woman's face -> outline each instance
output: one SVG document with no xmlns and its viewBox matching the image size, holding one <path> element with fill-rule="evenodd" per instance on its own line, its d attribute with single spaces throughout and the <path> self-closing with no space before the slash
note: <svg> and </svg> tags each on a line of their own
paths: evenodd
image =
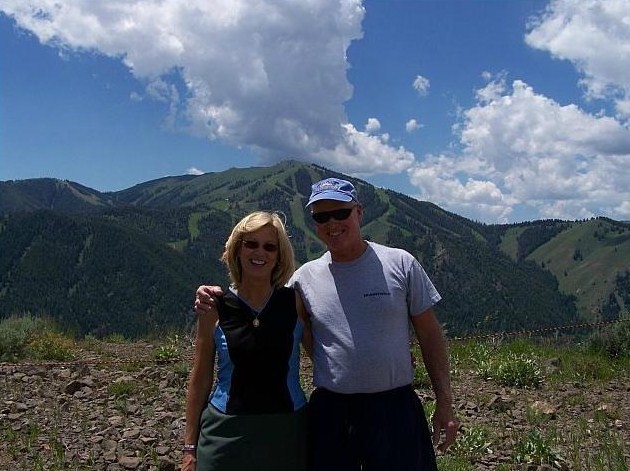
<svg viewBox="0 0 630 471">
<path fill-rule="evenodd" d="M 258 280 L 265 279 L 270 281 L 273 270 L 277 264 L 279 247 L 277 233 L 273 227 L 266 226 L 256 231 L 252 232 L 243 235 L 240 244 L 238 255 L 241 266 L 242 274 L 241 284 L 248 280 Z"/>
</svg>

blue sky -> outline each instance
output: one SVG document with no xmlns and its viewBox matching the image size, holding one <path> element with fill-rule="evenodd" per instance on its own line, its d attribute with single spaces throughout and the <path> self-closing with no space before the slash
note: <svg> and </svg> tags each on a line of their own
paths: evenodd
<svg viewBox="0 0 630 471">
<path fill-rule="evenodd" d="M 630 1 L 621 0 L 313 0 L 304 3 L 287 0 L 194 0 L 183 2 L 58 0 L 0 0 L 0 180 L 52 177 L 71 180 L 101 191 L 115 191 L 164 176 L 221 171 L 231 167 L 265 166 L 290 158 L 315 163 L 424 200 L 479 222 L 500 223 L 551 218 L 578 219 L 601 216 L 630 221 Z"/>
</svg>

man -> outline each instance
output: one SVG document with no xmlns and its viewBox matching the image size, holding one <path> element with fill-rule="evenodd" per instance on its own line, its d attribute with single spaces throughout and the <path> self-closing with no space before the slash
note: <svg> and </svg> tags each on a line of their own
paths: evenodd
<svg viewBox="0 0 630 471">
<path fill-rule="evenodd" d="M 313 383 L 315 388 L 309 400 L 310 442 L 314 471 L 414 471 L 437 470 L 432 442 L 437 445 L 443 433 L 444 438 L 437 448 L 443 451 L 455 441 L 458 426 L 453 412 L 447 347 L 441 328 L 432 308 L 441 298 L 418 261 L 406 251 L 365 241 L 361 235 L 360 226 L 363 210 L 354 187 L 349 181 L 328 177 L 312 185 L 312 191 L 307 205 L 315 222 L 318 236 L 329 250 L 319 258 L 305 264 L 297 270 L 289 282 L 300 291 L 312 325 L 313 343 Z M 409 321 L 413 327 L 437 400 L 433 423 L 433 441 L 419 399 L 412 388 L 413 372 L 409 344 Z M 197 291 L 196 308 L 204 310 L 217 290 L 201 286 Z"/>
</svg>

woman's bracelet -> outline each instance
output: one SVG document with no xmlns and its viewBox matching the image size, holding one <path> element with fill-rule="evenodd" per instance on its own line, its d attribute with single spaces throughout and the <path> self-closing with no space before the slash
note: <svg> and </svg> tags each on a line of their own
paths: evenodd
<svg viewBox="0 0 630 471">
<path fill-rule="evenodd" d="M 195 452 L 196 450 L 196 445 L 194 444 L 184 444 L 182 448 L 182 451 L 185 452 Z"/>
</svg>

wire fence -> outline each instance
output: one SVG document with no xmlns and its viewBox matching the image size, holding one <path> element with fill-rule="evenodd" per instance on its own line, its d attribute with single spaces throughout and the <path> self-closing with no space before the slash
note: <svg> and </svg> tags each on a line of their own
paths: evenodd
<svg viewBox="0 0 630 471">
<path fill-rule="evenodd" d="M 9 362 L 0 362 L 0 368 L 11 367 L 11 368 L 42 367 L 50 368 L 57 367 L 72 367 L 92 365 L 142 365 L 151 364 L 159 366 L 183 362 L 191 362 L 193 357 L 192 352 L 188 352 L 188 354 L 178 356 L 177 358 L 166 358 L 168 359 L 154 358 L 114 359 L 98 358 L 100 359 L 84 359 L 68 361 Z M 630 322 L 630 318 L 614 320 L 575 324 L 535 329 L 521 330 L 483 334 L 449 338 L 449 342 L 460 342 L 472 340 L 494 340 L 507 337 L 536 335 L 588 328 L 607 327 L 621 323 Z"/>
<path fill-rule="evenodd" d="M 569 330 L 575 330 L 583 328 L 603 327 L 626 322 L 630 322 L 630 318 L 625 319 L 621 319 L 588 323 L 575 324 L 560 326 L 542 328 L 507 332 L 501 332 L 486 334 L 473 335 L 461 337 L 455 337 L 448 339 L 451 341 L 464 341 L 478 339 L 494 339 L 513 336 L 529 336 L 537 334 L 544 334 L 552 332 L 556 333 L 557 332 Z"/>
</svg>

